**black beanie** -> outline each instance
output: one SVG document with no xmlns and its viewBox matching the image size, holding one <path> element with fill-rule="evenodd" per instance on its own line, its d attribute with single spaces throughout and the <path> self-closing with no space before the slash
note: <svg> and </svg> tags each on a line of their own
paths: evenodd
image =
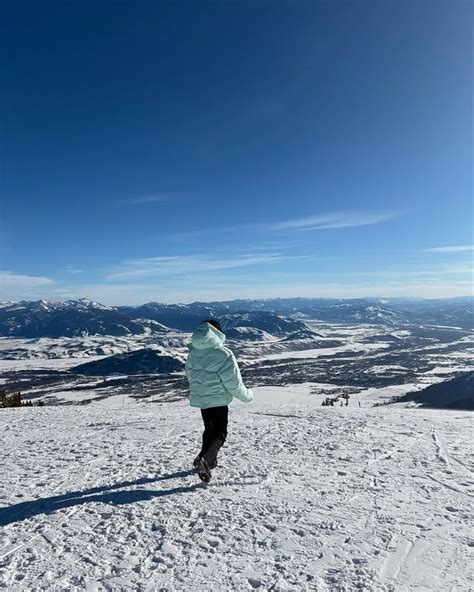
<svg viewBox="0 0 474 592">
<path fill-rule="evenodd" d="M 217 329 L 221 332 L 222 332 L 222 328 L 220 324 L 217 320 L 211 319 L 205 321 Z"/>
</svg>

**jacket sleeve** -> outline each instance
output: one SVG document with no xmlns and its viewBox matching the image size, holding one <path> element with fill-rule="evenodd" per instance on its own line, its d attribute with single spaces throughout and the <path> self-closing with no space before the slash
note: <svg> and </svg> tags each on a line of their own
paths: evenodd
<svg viewBox="0 0 474 592">
<path fill-rule="evenodd" d="M 233 353 L 229 351 L 228 355 L 223 365 L 218 371 L 219 378 L 226 389 L 229 393 L 244 402 L 249 402 L 253 400 L 253 394 L 251 390 L 246 388 L 243 382 L 237 362 Z"/>
<path fill-rule="evenodd" d="M 188 380 L 188 382 L 190 381 L 191 365 L 191 363 L 189 355 L 188 354 L 185 365 L 185 374 Z"/>
</svg>

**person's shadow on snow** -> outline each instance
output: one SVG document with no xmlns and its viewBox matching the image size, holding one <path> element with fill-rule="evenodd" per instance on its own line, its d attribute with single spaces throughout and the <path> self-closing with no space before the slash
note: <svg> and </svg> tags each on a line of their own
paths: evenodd
<svg viewBox="0 0 474 592">
<path fill-rule="evenodd" d="M 93 502 L 98 502 L 119 505 L 151 500 L 156 498 L 192 492 L 202 487 L 201 482 L 187 487 L 179 487 L 163 490 L 145 490 L 141 489 L 135 490 L 118 491 L 114 490 L 154 483 L 167 480 L 186 477 L 191 475 L 196 471 L 188 470 L 150 478 L 144 478 L 133 481 L 126 481 L 109 485 L 96 487 L 80 491 L 75 491 L 55 496 L 38 499 L 0 508 L 0 527 L 41 514 L 50 514 L 60 509 L 73 507 Z"/>
</svg>

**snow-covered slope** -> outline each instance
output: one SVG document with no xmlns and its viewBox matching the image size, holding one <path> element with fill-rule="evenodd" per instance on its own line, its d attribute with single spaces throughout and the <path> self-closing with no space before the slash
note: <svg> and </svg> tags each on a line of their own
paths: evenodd
<svg viewBox="0 0 474 592">
<path fill-rule="evenodd" d="M 71 337 L 26 339 L 6 338 L 0 338 L 0 360 L 12 360 L 55 359 L 86 358 L 124 353 L 156 344 L 173 349 L 178 348 L 184 348 L 189 340 L 189 336 L 180 332 L 169 332 L 158 336 L 153 334 L 149 335 L 112 336 L 102 335 Z"/>
<path fill-rule="evenodd" d="M 140 403 L 118 396 L 83 407 L 58 407 L 3 410 L 0 423 L 5 475 L 1 497 L 0 585 L 13 591 L 68 590 L 110 591 L 155 590 L 315 590 L 339 592 L 366 591 L 468 591 L 471 580 L 469 557 L 474 544 L 468 525 L 473 492 L 472 467 L 469 462 L 471 414 L 462 412 L 368 406 L 370 399 L 353 397 L 349 407 L 320 408 L 320 397 L 311 396 L 309 384 L 284 388 L 255 389 L 255 404 L 231 406 L 229 435 L 210 486 L 203 486 L 189 467 L 200 445 L 201 415 L 184 401 L 163 404 Z"/>
<path fill-rule="evenodd" d="M 277 340 L 277 338 L 264 330 L 253 327 L 243 327 L 237 326 L 226 330 L 226 336 L 227 340 L 240 340 L 248 342 L 265 342 L 269 343 Z"/>
</svg>

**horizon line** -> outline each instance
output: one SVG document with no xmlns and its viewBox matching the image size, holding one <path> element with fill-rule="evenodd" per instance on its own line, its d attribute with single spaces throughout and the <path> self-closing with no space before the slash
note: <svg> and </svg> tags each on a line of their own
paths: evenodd
<svg viewBox="0 0 474 592">
<path fill-rule="evenodd" d="M 135 308 L 149 304 L 158 304 L 168 306 L 199 304 L 227 303 L 239 301 L 250 302 L 260 302 L 276 300 L 327 300 L 331 301 L 374 300 L 385 300 L 389 301 L 402 300 L 419 300 L 426 301 L 474 299 L 474 294 L 461 296 L 426 297 L 418 296 L 374 296 L 346 297 L 342 298 L 325 296 L 296 296 L 253 298 L 235 298 L 223 300 L 194 300 L 187 302 L 165 302 L 157 300 L 152 300 L 144 302 L 140 304 L 131 304 L 109 305 L 94 299 L 90 299 L 85 297 L 49 299 L 44 298 L 28 300 L 27 299 L 17 300 L 10 300 L 0 301 L 0 307 L 6 305 L 23 303 L 29 303 L 44 302 L 48 303 L 87 302 L 99 304 L 111 308 L 119 308 L 123 306 L 127 306 Z"/>
</svg>

